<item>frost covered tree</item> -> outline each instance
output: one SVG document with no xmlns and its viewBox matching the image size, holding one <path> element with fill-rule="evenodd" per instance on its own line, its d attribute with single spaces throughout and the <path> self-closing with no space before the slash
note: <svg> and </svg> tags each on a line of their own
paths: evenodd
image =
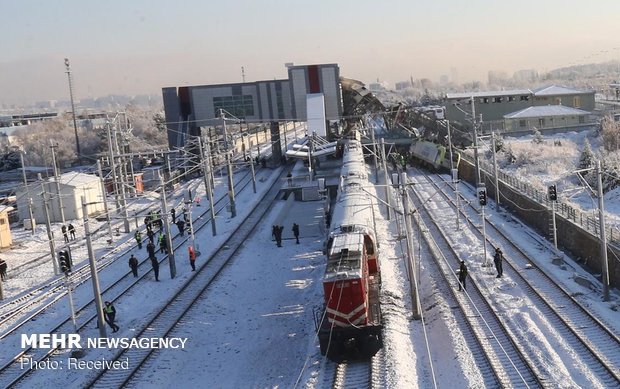
<svg viewBox="0 0 620 389">
<path fill-rule="evenodd" d="M 155 148 L 167 148 L 168 143 L 167 134 L 167 129 L 165 125 L 165 120 L 163 116 L 160 112 L 149 109 L 144 109 L 131 104 L 126 107 L 127 115 L 131 123 L 132 129 L 132 136 L 129 140 L 132 151 L 141 151 L 152 150 Z"/>
<path fill-rule="evenodd" d="M 587 169 L 593 167 L 595 164 L 595 156 L 592 150 L 589 140 L 586 138 L 584 142 L 584 147 L 581 153 L 578 168 L 581 169 Z"/>
<path fill-rule="evenodd" d="M 544 141 L 543 135 L 541 133 L 535 126 L 533 129 L 533 135 L 532 142 L 536 144 L 542 144 Z"/>
<path fill-rule="evenodd" d="M 496 153 L 501 151 L 504 150 L 505 146 L 503 136 L 502 138 L 501 134 L 495 134 L 495 151 Z"/>
</svg>

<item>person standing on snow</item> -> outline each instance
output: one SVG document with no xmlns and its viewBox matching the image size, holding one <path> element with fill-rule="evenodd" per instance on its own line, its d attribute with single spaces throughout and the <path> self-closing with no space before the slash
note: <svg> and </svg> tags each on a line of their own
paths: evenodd
<svg viewBox="0 0 620 389">
<path fill-rule="evenodd" d="M 150 258 L 152 267 L 154 272 L 155 280 L 158 281 L 159 281 L 158 276 L 159 278 L 159 263 L 156 257 L 155 256 L 151 256 Z"/>
<path fill-rule="evenodd" d="M 134 234 L 134 237 L 138 245 L 138 248 L 141 249 L 142 249 L 142 238 L 140 230 L 136 230 Z"/>
<path fill-rule="evenodd" d="M 68 226 L 68 230 L 72 241 L 76 239 L 75 231 L 75 227 L 70 223 Z"/>
<path fill-rule="evenodd" d="M 68 243 L 69 241 L 69 239 L 67 233 L 67 227 L 64 225 L 61 226 L 61 231 L 64 238 L 65 243 Z"/>
<path fill-rule="evenodd" d="M 501 278 L 503 274 L 503 266 L 502 262 L 503 260 L 503 256 L 501 248 L 497 247 L 496 250 L 494 257 L 494 261 L 495 267 L 497 271 L 497 275 L 496 278 Z"/>
<path fill-rule="evenodd" d="M 150 258 L 155 256 L 155 246 L 153 242 L 151 240 L 147 245 L 146 247 L 149 257 Z"/>
<path fill-rule="evenodd" d="M 7 272 L 8 266 L 5 260 L 1 259 L 0 260 L 0 279 L 3 281 L 5 281 L 7 277 Z"/>
<path fill-rule="evenodd" d="M 188 249 L 190 265 L 191 265 L 192 271 L 194 271 L 196 270 L 195 265 L 196 258 L 196 254 L 193 247 L 189 245 Z"/>
<path fill-rule="evenodd" d="M 110 326 L 113 330 L 114 333 L 118 331 L 119 330 L 119 326 L 114 323 L 115 320 L 116 310 L 112 303 L 108 301 L 105 302 L 104 312 L 105 320 Z"/>
<path fill-rule="evenodd" d="M 468 271 L 468 270 L 465 264 L 465 261 L 461 261 L 459 272 L 459 290 L 466 289 L 466 279 Z"/>
<path fill-rule="evenodd" d="M 296 239 L 296 244 L 299 244 L 299 225 L 295 223 L 294 222 L 292 229 L 294 235 Z"/>
<path fill-rule="evenodd" d="M 134 277 L 137 278 L 138 276 L 138 261 L 136 257 L 132 254 L 129 259 L 128 264 L 132 271 Z"/>
</svg>

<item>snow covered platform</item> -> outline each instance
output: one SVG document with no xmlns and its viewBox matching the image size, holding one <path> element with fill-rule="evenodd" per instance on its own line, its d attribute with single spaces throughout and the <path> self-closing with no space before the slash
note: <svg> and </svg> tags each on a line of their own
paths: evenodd
<svg viewBox="0 0 620 389">
<path fill-rule="evenodd" d="M 295 240 L 292 230 L 293 223 L 298 223 L 300 232 L 300 240 L 308 238 L 315 239 L 325 237 L 325 219 L 324 206 L 325 202 L 321 200 L 313 201 L 296 201 L 294 196 L 291 193 L 286 200 L 286 204 L 275 218 L 275 225 L 285 226 L 282 235 L 282 240 Z"/>
</svg>

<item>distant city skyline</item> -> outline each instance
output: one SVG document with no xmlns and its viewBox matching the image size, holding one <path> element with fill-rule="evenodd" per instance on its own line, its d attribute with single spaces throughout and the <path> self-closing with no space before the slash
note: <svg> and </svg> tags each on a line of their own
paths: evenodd
<svg viewBox="0 0 620 389">
<path fill-rule="evenodd" d="M 421 0 L 357 1 L 242 0 L 208 2 L 187 0 L 173 3 L 161 0 L 143 0 L 94 2 L 21 0 L 2 4 L 4 35 L 0 45 L 0 104 L 19 104 L 50 100 L 69 100 L 68 85 L 63 60 L 70 58 L 76 100 L 109 95 L 161 94 L 161 87 L 242 82 L 241 67 L 245 69 L 245 81 L 287 78 L 285 64 L 339 63 L 342 76 L 368 83 L 378 80 L 389 83 L 424 78 L 436 81 L 444 75 L 461 83 L 474 80 L 487 81 L 488 71 L 505 72 L 509 76 L 521 69 L 534 69 L 541 73 L 564 66 L 620 60 L 617 17 L 620 13 L 620 0 L 600 0 L 586 6 L 576 0 L 523 0 L 517 3 L 483 0 L 430 2 Z"/>
</svg>

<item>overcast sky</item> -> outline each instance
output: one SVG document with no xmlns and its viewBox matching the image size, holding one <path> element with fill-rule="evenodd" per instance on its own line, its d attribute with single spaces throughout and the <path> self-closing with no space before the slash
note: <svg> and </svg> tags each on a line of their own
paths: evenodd
<svg viewBox="0 0 620 389">
<path fill-rule="evenodd" d="M 487 0 L 382 0 L 208 0 L 116 0 L 96 1 L 58 0 L 0 0 L 2 17 L 0 47 L 0 103 L 29 102 L 52 99 L 69 99 L 63 58 L 71 60 L 76 99 L 113 94 L 159 93 L 164 86 L 241 82 L 241 66 L 245 68 L 246 81 L 287 77 L 284 64 L 339 63 L 343 76 L 370 82 L 377 80 L 393 83 L 411 77 L 437 79 L 442 75 L 452 76 L 451 68 L 456 69 L 459 82 L 475 79 L 486 80 L 488 70 L 505 70 L 510 76 L 515 70 L 533 68 L 543 71 L 567 65 L 620 59 L 619 24 L 620 0 L 579 1 L 575 0 L 522 0 L 518 2 Z"/>
</svg>

